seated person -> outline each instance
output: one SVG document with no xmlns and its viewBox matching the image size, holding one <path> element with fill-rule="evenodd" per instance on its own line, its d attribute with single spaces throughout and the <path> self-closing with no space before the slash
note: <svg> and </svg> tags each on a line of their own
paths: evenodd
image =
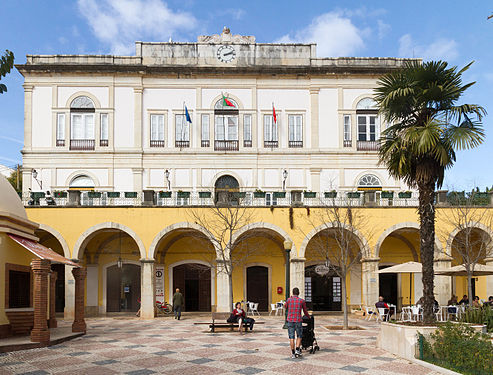
<svg viewBox="0 0 493 375">
<path fill-rule="evenodd" d="M 465 305 L 469 304 L 469 300 L 467 295 L 464 295 L 462 299 L 459 302 L 460 305 Z"/>
<path fill-rule="evenodd" d="M 459 304 L 458 303 L 457 297 L 453 294 L 451 298 L 448 302 L 447 304 L 450 306 L 455 305 Z"/>
<path fill-rule="evenodd" d="M 493 307 L 493 296 L 489 296 L 488 301 L 483 305 L 489 305 L 492 309 Z"/>
<path fill-rule="evenodd" d="M 475 296 L 472 303 L 472 306 L 476 308 L 480 308 L 482 306 L 481 304 L 478 296 Z"/>
<path fill-rule="evenodd" d="M 421 296 L 417 302 L 416 301 L 416 305 L 421 305 L 421 307 L 424 303 L 424 296 Z"/>
<path fill-rule="evenodd" d="M 390 317 L 392 314 L 392 310 L 390 309 L 388 304 L 384 302 L 384 300 L 383 296 L 379 296 L 379 301 L 375 303 L 376 308 L 384 308 L 388 310 L 389 312 L 388 316 Z"/>
<path fill-rule="evenodd" d="M 241 302 L 238 302 L 235 304 L 235 308 L 230 316 L 227 321 L 229 323 L 239 323 L 239 331 L 242 335 L 242 331 L 243 323 L 248 324 L 249 324 L 250 329 L 252 331 L 255 320 L 251 318 L 247 318 L 246 315 L 245 311 L 241 308 Z"/>
</svg>

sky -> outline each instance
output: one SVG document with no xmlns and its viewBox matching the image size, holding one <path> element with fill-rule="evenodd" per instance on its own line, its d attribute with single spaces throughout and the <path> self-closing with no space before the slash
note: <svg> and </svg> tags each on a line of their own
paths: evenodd
<svg viewBox="0 0 493 375">
<path fill-rule="evenodd" d="M 493 11 L 493 2 L 481 0 L 459 1 L 428 0 L 374 1 L 316 1 L 308 0 L 258 1 L 254 0 L 232 2 L 212 0 L 204 1 L 192 0 L 17 0 L 1 2 L 0 54 L 7 49 L 14 52 L 17 64 L 26 63 L 25 54 L 112 54 L 135 55 L 135 41 L 196 41 L 198 35 L 209 35 L 221 32 L 224 26 L 228 26 L 233 34 L 254 35 L 258 42 L 316 42 L 318 57 L 358 56 L 385 57 L 420 57 L 426 60 L 444 60 L 460 68 L 473 60 L 473 65 L 464 75 L 464 82 L 476 81 L 460 102 L 479 104 L 493 114 L 493 19 L 486 20 Z M 7 77 L 2 78 L 0 82 L 7 85 L 8 92 L 0 95 L 0 164 L 11 166 L 21 162 L 21 151 L 23 143 L 23 110 L 24 106 L 23 77 L 14 69 Z M 487 139 L 479 148 L 458 152 L 456 164 L 446 172 L 444 187 L 450 190 L 462 190 L 478 186 L 482 189 L 493 184 L 493 116 L 487 115 L 483 122 Z"/>
</svg>

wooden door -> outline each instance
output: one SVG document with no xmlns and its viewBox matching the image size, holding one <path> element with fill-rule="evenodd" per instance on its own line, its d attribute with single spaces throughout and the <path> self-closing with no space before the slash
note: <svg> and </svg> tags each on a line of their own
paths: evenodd
<svg viewBox="0 0 493 375">
<path fill-rule="evenodd" d="M 268 272 L 268 268 L 263 266 L 253 266 L 247 268 L 247 300 L 251 302 L 259 303 L 258 307 L 258 311 L 268 311 L 269 303 L 269 293 Z"/>
</svg>

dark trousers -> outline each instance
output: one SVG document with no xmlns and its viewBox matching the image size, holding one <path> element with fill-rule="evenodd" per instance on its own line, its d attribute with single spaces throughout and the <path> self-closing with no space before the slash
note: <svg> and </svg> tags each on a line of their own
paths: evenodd
<svg viewBox="0 0 493 375">
<path fill-rule="evenodd" d="M 173 306 L 174 314 L 175 318 L 180 318 L 181 316 L 181 312 L 182 306 L 180 305 L 176 305 L 178 306 Z"/>
</svg>

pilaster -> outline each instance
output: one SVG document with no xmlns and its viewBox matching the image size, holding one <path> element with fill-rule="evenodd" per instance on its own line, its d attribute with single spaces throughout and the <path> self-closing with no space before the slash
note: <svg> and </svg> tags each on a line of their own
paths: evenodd
<svg viewBox="0 0 493 375">
<path fill-rule="evenodd" d="M 314 149 L 319 148 L 319 94 L 320 88 L 310 88 L 310 98 L 311 120 L 311 148 Z"/>
<path fill-rule="evenodd" d="M 368 306 L 372 306 L 378 301 L 379 287 L 378 269 L 379 263 L 380 258 L 364 258 L 361 260 L 362 264 L 362 271 L 363 293 L 363 303 Z"/>
<path fill-rule="evenodd" d="M 143 144 L 142 146 L 142 135 L 143 131 L 142 126 L 142 106 L 143 88 L 139 87 L 140 88 L 134 88 L 134 147 L 142 151 Z"/>
<path fill-rule="evenodd" d="M 216 309 L 217 312 L 230 312 L 232 308 L 230 304 L 229 298 L 230 294 L 230 287 L 228 275 L 224 268 L 223 261 L 221 260 L 217 260 L 216 277 L 217 298 Z"/>
<path fill-rule="evenodd" d="M 72 273 L 72 266 L 66 265 L 65 268 L 65 299 L 64 316 L 64 320 L 74 320 L 75 300 L 75 280 Z M 70 260 L 77 263 L 80 261 L 77 259 L 72 259 Z"/>
<path fill-rule="evenodd" d="M 435 297 L 440 305 L 446 305 L 451 296 L 452 292 L 452 287 L 451 282 L 452 278 L 449 276 L 440 276 L 436 275 L 434 282 L 434 289 Z M 434 260 L 434 270 L 443 270 L 451 268 L 452 263 L 452 259 L 448 256 Z"/>
<path fill-rule="evenodd" d="M 24 89 L 24 150 L 30 150 L 32 147 L 32 99 L 33 85 L 25 84 L 23 85 Z"/>
<path fill-rule="evenodd" d="M 315 192 L 320 192 L 320 179 L 321 169 L 319 168 L 310 168 L 311 184 L 311 190 Z"/>
<path fill-rule="evenodd" d="M 140 319 L 154 319 L 155 293 L 155 263 L 154 259 L 141 259 L 141 298 Z"/>
<path fill-rule="evenodd" d="M 134 191 L 139 192 L 141 192 L 143 189 L 143 168 L 132 168 L 133 177 L 133 181 Z"/>
<path fill-rule="evenodd" d="M 82 267 L 75 267 L 71 270 L 75 280 L 75 296 L 74 317 L 74 321 L 72 325 L 72 332 L 86 332 L 86 324 L 84 319 L 85 315 L 84 297 L 84 293 L 85 281 L 87 274 L 86 268 Z"/>
<path fill-rule="evenodd" d="M 50 340 L 50 334 L 47 323 L 48 303 L 48 275 L 50 271 L 50 261 L 43 259 L 36 259 L 31 262 L 31 266 L 34 276 L 34 289 L 33 294 L 34 316 L 34 324 L 31 333 L 31 342 L 39 342 L 48 345 Z"/>
<path fill-rule="evenodd" d="M 291 264 L 290 268 L 291 290 L 295 287 L 299 288 L 301 298 L 305 298 L 305 264 L 306 258 L 293 258 L 290 260 Z"/>
</svg>

